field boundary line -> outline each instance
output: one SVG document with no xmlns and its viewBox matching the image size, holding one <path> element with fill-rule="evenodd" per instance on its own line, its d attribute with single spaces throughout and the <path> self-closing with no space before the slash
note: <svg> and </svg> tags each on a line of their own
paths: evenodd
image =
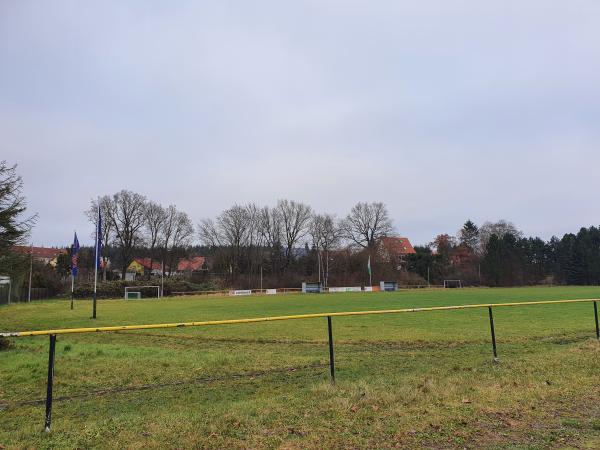
<svg viewBox="0 0 600 450">
<path fill-rule="evenodd" d="M 204 321 L 183 322 L 156 324 L 111 326 L 30 331 L 5 332 L 0 333 L 0 337 L 26 337 L 105 332 L 176 328 L 253 323 L 331 317 L 346 317 L 366 315 L 396 314 L 407 313 L 441 311 L 486 308 L 544 305 L 582 303 L 596 302 L 600 299 L 574 299 L 570 300 L 555 300 L 522 302 L 477 304 L 429 307 L 396 309 L 338 312 L 332 312 L 279 316 L 251 318 Z"/>
</svg>

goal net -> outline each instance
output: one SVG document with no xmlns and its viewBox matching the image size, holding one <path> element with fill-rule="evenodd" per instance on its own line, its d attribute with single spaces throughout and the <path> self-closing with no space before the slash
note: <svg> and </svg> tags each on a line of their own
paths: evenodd
<svg viewBox="0 0 600 450">
<path fill-rule="evenodd" d="M 460 280 L 444 280 L 444 288 L 462 288 L 462 281 Z"/>
<path fill-rule="evenodd" d="M 160 286 L 130 286 L 125 288 L 125 292 L 124 297 L 127 301 L 127 299 L 141 299 L 142 297 L 147 298 L 162 298 Z"/>
</svg>

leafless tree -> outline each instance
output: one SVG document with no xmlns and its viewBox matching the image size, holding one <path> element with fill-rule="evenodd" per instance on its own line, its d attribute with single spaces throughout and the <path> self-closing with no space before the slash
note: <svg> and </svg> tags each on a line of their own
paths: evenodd
<svg viewBox="0 0 600 450">
<path fill-rule="evenodd" d="M 299 202 L 286 200 L 279 200 L 277 206 L 278 213 L 281 219 L 282 231 L 285 247 L 286 265 L 289 265 L 292 258 L 293 249 L 307 233 L 310 223 L 312 212 L 311 207 L 305 204 Z"/>
<path fill-rule="evenodd" d="M 281 216 L 278 208 L 272 208 L 265 206 L 259 210 L 258 225 L 258 231 L 262 238 L 263 245 L 269 249 L 269 259 L 272 274 L 278 272 L 281 260 L 281 254 L 283 230 Z"/>
<path fill-rule="evenodd" d="M 152 268 L 155 255 L 155 250 L 159 242 L 162 233 L 164 229 L 164 225 L 167 217 L 165 209 L 160 205 L 154 202 L 150 201 L 146 205 L 145 210 L 144 225 L 147 236 L 147 245 L 149 246 L 150 254 L 150 267 Z"/>
<path fill-rule="evenodd" d="M 93 199 L 90 203 L 90 207 L 85 213 L 89 220 L 94 226 L 94 230 L 92 233 L 92 239 L 95 239 L 95 230 L 97 226 L 98 214 L 98 203 L 100 206 L 100 213 L 103 218 L 100 231 L 102 244 L 105 247 L 111 244 L 114 237 L 114 227 L 112 222 L 109 218 L 109 210 L 112 206 L 113 197 L 106 195 L 97 199 Z M 104 248 L 101 256 L 103 264 L 102 265 L 102 277 L 103 281 L 106 281 L 108 262 Z"/>
<path fill-rule="evenodd" d="M 523 236 L 522 232 L 510 221 L 502 220 L 495 222 L 486 222 L 479 228 L 479 254 L 482 255 L 485 253 L 485 249 L 491 236 L 495 235 L 500 238 L 504 237 L 507 233 L 517 238 L 519 238 Z"/>
<path fill-rule="evenodd" d="M 345 237 L 355 244 L 365 248 L 374 248 L 377 242 L 380 238 L 390 234 L 393 230 L 393 226 L 386 207 L 384 203 L 378 202 L 369 203 L 363 202 L 358 202 L 351 210 L 347 217 L 343 220 L 342 225 Z"/>
<path fill-rule="evenodd" d="M 119 247 L 121 259 L 121 264 L 122 278 L 125 279 L 127 268 L 133 259 L 135 247 L 141 242 L 142 238 L 141 232 L 144 225 L 145 216 L 146 198 L 142 195 L 126 190 L 122 190 L 112 196 L 109 202 L 108 197 L 103 197 L 107 200 L 101 201 L 101 209 L 104 204 L 106 208 L 104 221 L 109 222 L 114 232 L 115 240 Z"/>
<path fill-rule="evenodd" d="M 167 262 L 166 268 L 170 277 L 177 268 L 177 264 L 183 252 L 191 243 L 194 233 L 194 228 L 192 222 L 187 214 L 177 210 L 176 206 L 170 205 L 165 211 L 165 219 L 162 226 L 159 240 L 162 251 L 162 260 Z"/>
<path fill-rule="evenodd" d="M 323 276 L 323 280 L 326 286 L 328 285 L 329 269 L 329 251 L 337 246 L 341 238 L 341 230 L 334 217 L 329 214 L 314 214 L 309 229 L 309 233 L 312 239 L 314 246 L 317 250 L 319 266 L 319 271 Z M 322 252 L 325 252 L 325 263 L 322 262 Z"/>
</svg>

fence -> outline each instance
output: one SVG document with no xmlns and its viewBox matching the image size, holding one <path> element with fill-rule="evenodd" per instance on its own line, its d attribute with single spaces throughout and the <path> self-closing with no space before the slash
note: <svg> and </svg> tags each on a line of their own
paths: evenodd
<svg viewBox="0 0 600 450">
<path fill-rule="evenodd" d="M 52 409 L 55 351 L 57 335 L 107 332 L 158 329 L 254 323 L 321 318 L 326 318 L 328 327 L 329 364 L 331 382 L 335 384 L 335 369 L 332 317 L 342 317 L 372 315 L 408 313 L 476 309 L 487 308 L 488 312 L 492 345 L 493 361 L 497 363 L 498 357 L 493 312 L 493 308 L 580 303 L 593 303 L 596 339 L 600 342 L 600 329 L 598 315 L 597 299 L 578 299 L 576 300 L 538 301 L 505 303 L 493 304 L 480 304 L 384 310 L 321 313 L 285 316 L 208 321 L 139 325 L 131 325 L 100 327 L 11 332 L 0 333 L 0 338 L 8 338 L 42 336 L 49 336 L 49 348 L 47 382 L 45 425 L 45 431 L 50 432 Z"/>
<path fill-rule="evenodd" d="M 29 293 L 27 288 L 23 288 L 17 289 L 18 288 L 9 289 L 8 287 L 0 286 L 0 304 L 5 304 L 23 302 L 39 300 L 43 300 L 52 298 L 54 294 L 54 291 L 48 288 L 31 288 L 31 295 L 29 298 Z M 9 297 L 9 292 L 10 294 L 10 300 Z"/>
</svg>

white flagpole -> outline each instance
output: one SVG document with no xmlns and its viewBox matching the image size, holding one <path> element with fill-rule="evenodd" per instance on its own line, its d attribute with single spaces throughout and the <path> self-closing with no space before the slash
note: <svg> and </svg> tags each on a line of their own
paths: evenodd
<svg viewBox="0 0 600 450">
<path fill-rule="evenodd" d="M 99 198 L 97 201 L 97 217 L 95 238 L 95 264 L 94 283 L 93 306 L 93 314 L 92 318 L 96 319 L 96 314 L 97 292 L 97 284 L 98 262 L 99 257 L 98 252 L 98 239 L 99 235 L 100 215 L 100 209 Z"/>
</svg>

